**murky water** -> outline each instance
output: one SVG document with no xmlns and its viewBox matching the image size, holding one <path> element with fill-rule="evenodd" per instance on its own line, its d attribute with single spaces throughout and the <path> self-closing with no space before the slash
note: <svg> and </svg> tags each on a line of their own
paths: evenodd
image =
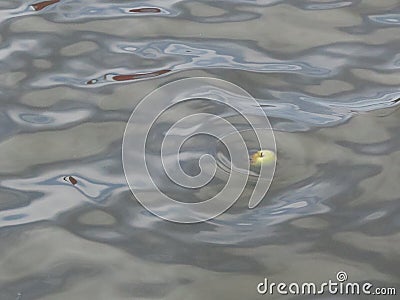
<svg viewBox="0 0 400 300">
<path fill-rule="evenodd" d="M 257 284 L 266 277 L 276 282 L 328 281 L 343 269 L 354 283 L 368 281 L 377 286 L 398 286 L 400 281 L 399 184 L 400 166 L 400 112 L 397 100 L 400 96 L 400 2 L 395 0 L 308 1 L 304 0 L 160 1 L 54 0 L 42 1 L 0 1 L 0 299 L 264 299 L 256 291 Z M 174 80 L 195 76 L 206 76 L 224 79 L 244 88 L 262 105 L 274 128 L 279 157 L 275 177 L 269 192 L 258 208 L 249 210 L 245 199 L 239 201 L 223 215 L 205 223 L 185 225 L 166 222 L 147 212 L 133 197 L 125 180 L 121 159 L 122 136 L 129 116 L 136 104 L 155 88 Z M 202 151 L 218 151 L 217 143 L 198 140 L 196 148 Z"/>
</svg>

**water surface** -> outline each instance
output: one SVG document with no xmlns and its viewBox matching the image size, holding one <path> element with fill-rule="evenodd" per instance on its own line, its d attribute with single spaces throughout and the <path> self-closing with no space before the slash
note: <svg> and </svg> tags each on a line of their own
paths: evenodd
<svg viewBox="0 0 400 300">
<path fill-rule="evenodd" d="M 334 278 L 337 271 L 345 270 L 353 282 L 371 281 L 376 286 L 398 286 L 400 281 L 399 187 L 400 135 L 398 100 L 400 96 L 400 2 L 396 0 L 307 1 L 303 0 L 162 1 L 54 0 L 42 2 L 16 0 L 0 2 L 0 299 L 262 299 L 255 286 L 266 277 L 277 282 L 325 281 Z M 166 222 L 147 212 L 133 197 L 124 178 L 121 159 L 122 136 L 131 111 L 142 98 L 157 87 L 175 80 L 195 76 L 206 76 L 224 79 L 244 88 L 257 99 L 273 125 L 279 156 L 275 177 L 269 192 L 258 208 L 249 211 L 246 199 L 242 199 L 220 217 L 201 224 L 185 225 Z M 198 140 L 198 149 L 212 152 L 219 146 L 214 141 Z M 218 113 L 218 107 L 185 107 L 188 114 L 208 110 Z M 173 194 L 174 187 L 165 186 Z"/>
</svg>

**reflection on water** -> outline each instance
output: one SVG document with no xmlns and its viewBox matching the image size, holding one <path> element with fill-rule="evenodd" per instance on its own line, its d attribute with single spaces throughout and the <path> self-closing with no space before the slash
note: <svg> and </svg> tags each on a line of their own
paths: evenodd
<svg viewBox="0 0 400 300">
<path fill-rule="evenodd" d="M 398 0 L 307 1 L 272 0 L 202 1 L 136 1 L 74 0 L 28 1 L 16 0 L 0 2 L 0 239 L 0 299 L 218 299 L 256 299 L 256 284 L 266 276 L 276 281 L 319 281 L 332 279 L 338 270 L 345 270 L 352 281 L 370 281 L 379 286 L 396 286 L 400 280 L 398 251 L 400 247 L 399 196 L 400 141 L 399 137 L 400 59 L 400 13 Z M 167 82 L 192 76 L 207 76 L 225 79 L 244 88 L 255 97 L 269 117 L 275 131 L 279 158 L 275 177 L 269 192 L 258 208 L 248 211 L 246 201 L 250 188 L 228 212 L 213 220 L 195 225 L 173 224 L 154 217 L 134 200 L 123 175 L 121 156 L 122 135 L 132 109 L 148 93 Z M 206 140 L 208 151 L 219 152 L 218 143 Z M 196 106 L 182 109 L 181 114 L 196 112 Z M 223 115 L 216 107 L 206 107 L 212 112 Z"/>
</svg>

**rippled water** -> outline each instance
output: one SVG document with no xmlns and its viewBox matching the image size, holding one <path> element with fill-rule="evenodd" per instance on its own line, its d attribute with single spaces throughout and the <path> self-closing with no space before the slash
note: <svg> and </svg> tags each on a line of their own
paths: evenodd
<svg viewBox="0 0 400 300">
<path fill-rule="evenodd" d="M 275 281 L 297 282 L 330 280 L 340 270 L 347 271 L 350 280 L 357 282 L 369 281 L 378 286 L 398 286 L 400 279 L 399 187 L 400 163 L 400 112 L 397 100 L 400 96 L 400 2 L 396 0 L 305 1 L 301 0 L 161 1 L 54 0 L 42 1 L 0 1 L 0 299 L 258 299 L 256 285 L 266 277 Z M 243 198 L 222 216 L 204 223 L 185 225 L 166 222 L 147 212 L 133 197 L 125 180 L 121 159 L 122 136 L 129 116 L 136 104 L 155 88 L 172 81 L 193 76 L 206 76 L 224 79 L 244 88 L 262 105 L 274 128 L 279 157 L 275 177 L 269 192 L 258 208 L 249 210 Z M 196 146 L 203 151 L 217 151 L 217 144 L 206 140 Z"/>
</svg>

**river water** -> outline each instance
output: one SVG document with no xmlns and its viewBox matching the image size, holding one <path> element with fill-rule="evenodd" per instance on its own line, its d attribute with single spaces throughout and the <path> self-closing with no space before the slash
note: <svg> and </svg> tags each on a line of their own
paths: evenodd
<svg viewBox="0 0 400 300">
<path fill-rule="evenodd" d="M 306 0 L 156 1 L 65 0 L 37 1 L 0 1 L 0 299 L 97 299 L 275 299 L 290 299 L 295 296 L 258 295 L 256 285 L 266 277 L 273 282 L 321 282 L 336 278 L 337 271 L 345 271 L 350 282 L 369 282 L 378 287 L 399 287 L 400 277 L 400 204 L 400 111 L 397 104 L 400 94 L 400 0 L 310 1 Z M 121 155 L 123 133 L 131 112 L 143 97 L 162 85 L 179 79 L 200 76 L 220 78 L 242 87 L 258 101 L 272 124 L 277 145 L 278 157 L 275 176 L 269 191 L 259 206 L 250 210 L 242 198 L 220 217 L 198 224 L 178 224 L 165 221 L 149 213 L 135 200 L 124 177 Z M 211 153 L 218 147 L 217 143 L 199 139 L 197 148 Z M 357 299 L 361 296 L 324 295 L 330 299 Z M 169 193 L 180 192 L 167 185 Z"/>
</svg>

